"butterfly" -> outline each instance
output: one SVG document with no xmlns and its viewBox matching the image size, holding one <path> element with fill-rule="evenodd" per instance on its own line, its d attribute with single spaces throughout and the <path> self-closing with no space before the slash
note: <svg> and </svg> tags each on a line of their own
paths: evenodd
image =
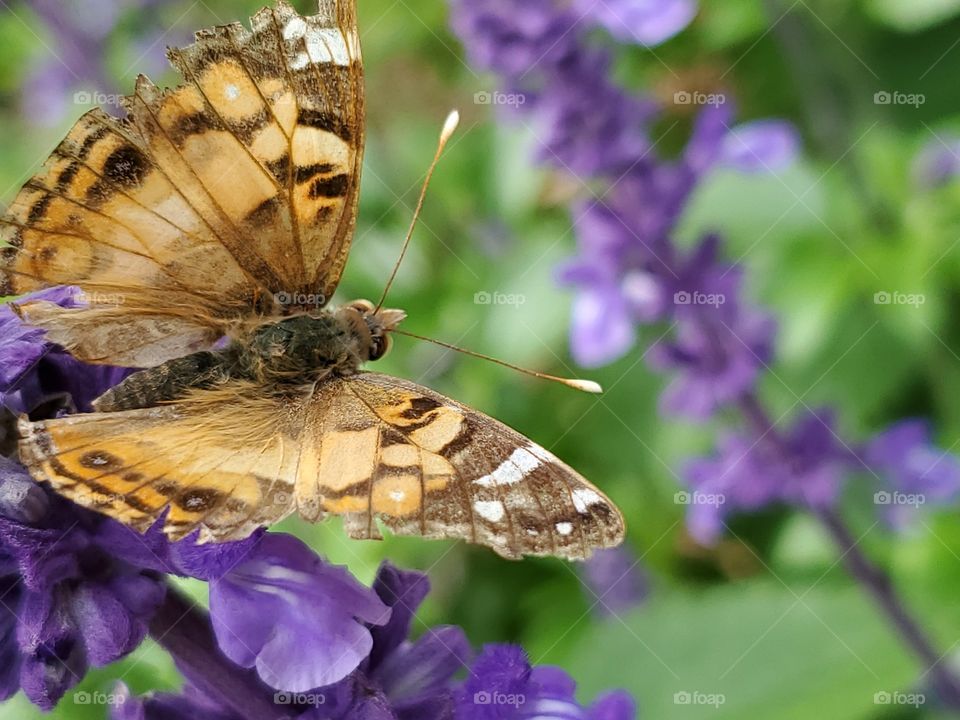
<svg viewBox="0 0 960 720">
<path fill-rule="evenodd" d="M 339 281 L 354 233 L 364 141 L 364 92 L 355 0 L 320 0 L 318 15 L 303 18 L 284 0 L 255 14 L 248 30 L 238 22 L 199 32 L 193 45 L 167 52 L 184 83 L 164 91 L 140 75 L 120 120 L 98 109 L 84 115 L 18 195 L 1 224 L 0 297 L 55 285 L 77 286 L 85 302 L 72 309 L 30 298 L 16 304 L 22 317 L 82 361 L 141 369 L 94 402 L 94 411 L 40 422 L 20 421 L 20 458 L 36 480 L 49 482 L 59 493 L 144 532 L 161 518 L 166 536 L 178 540 L 197 530 L 199 542 L 238 540 L 295 512 L 312 521 L 340 515 L 351 538 L 379 539 L 381 523 L 397 535 L 466 539 L 510 558 L 539 554 L 579 560 L 623 540 L 623 516 L 604 494 L 552 454 L 502 423 L 412 382 L 360 369 L 383 355 L 404 313 L 360 300 L 333 310 L 325 307 Z"/>
</svg>

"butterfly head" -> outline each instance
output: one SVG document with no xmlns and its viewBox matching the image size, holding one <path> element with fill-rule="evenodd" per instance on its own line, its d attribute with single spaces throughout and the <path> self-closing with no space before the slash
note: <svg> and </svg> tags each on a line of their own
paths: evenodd
<svg viewBox="0 0 960 720">
<path fill-rule="evenodd" d="M 375 361 L 386 355 L 392 344 L 391 332 L 406 318 L 404 310 L 384 308 L 377 309 L 371 301 L 360 299 L 349 303 L 339 309 L 337 314 L 345 321 L 358 342 L 359 347 L 366 350 L 366 360 Z"/>
</svg>

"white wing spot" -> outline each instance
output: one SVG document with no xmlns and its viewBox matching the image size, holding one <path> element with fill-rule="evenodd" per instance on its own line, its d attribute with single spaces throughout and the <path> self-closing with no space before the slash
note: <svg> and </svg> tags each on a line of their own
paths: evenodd
<svg viewBox="0 0 960 720">
<path fill-rule="evenodd" d="M 402 490 L 394 490 L 389 493 L 389 497 L 394 501 L 398 503 L 403 502 L 406 498 L 406 492 Z"/>
<path fill-rule="evenodd" d="M 523 478 L 542 464 L 540 460 L 526 448 L 517 448 L 504 462 L 491 473 L 473 481 L 478 485 L 485 487 L 506 486 L 515 484 L 523 480 Z"/>
<path fill-rule="evenodd" d="M 290 62 L 290 69 L 299 70 L 304 68 L 311 63 L 316 64 L 333 63 L 338 65 L 347 66 L 351 63 L 352 53 L 345 38 L 339 29 L 309 25 L 303 17 L 292 17 L 284 28 L 283 35 L 284 39 L 290 41 L 304 40 L 305 50 L 298 53 Z"/>
<path fill-rule="evenodd" d="M 560 522 L 555 525 L 557 532 L 561 535 L 566 536 L 571 534 L 573 530 L 573 525 L 569 522 Z"/>
<path fill-rule="evenodd" d="M 474 504 L 474 509 L 480 516 L 489 521 L 496 523 L 503 519 L 505 513 L 505 509 L 502 502 L 498 501 L 476 501 Z"/>
<path fill-rule="evenodd" d="M 231 101 L 236 100 L 240 95 L 240 91 L 238 87 L 233 84 L 229 84 L 225 89 L 225 94 L 227 99 Z"/>
<path fill-rule="evenodd" d="M 574 506 L 577 511 L 582 514 L 587 514 L 590 506 L 598 504 L 602 502 L 602 500 L 598 493 L 588 488 L 576 488 L 572 493 L 572 497 Z"/>
</svg>

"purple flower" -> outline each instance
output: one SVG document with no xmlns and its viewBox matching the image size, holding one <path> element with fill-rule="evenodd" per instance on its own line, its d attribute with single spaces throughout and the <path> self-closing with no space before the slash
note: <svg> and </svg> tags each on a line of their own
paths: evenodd
<svg viewBox="0 0 960 720">
<path fill-rule="evenodd" d="M 835 434 L 832 416 L 825 412 L 803 414 L 786 435 L 774 428 L 761 437 L 746 433 L 729 434 L 721 438 L 716 455 L 690 462 L 684 474 L 691 492 L 678 494 L 679 501 L 688 505 L 687 525 L 696 540 L 710 545 L 719 538 L 729 517 L 739 512 L 759 510 L 773 504 L 787 504 L 806 509 L 830 507 L 838 496 L 844 475 L 849 472 L 854 461 L 850 452 L 843 447 Z"/>
<path fill-rule="evenodd" d="M 697 420 L 705 420 L 720 407 L 735 402 L 752 389 L 756 377 L 771 359 L 775 325 L 769 316 L 743 303 L 740 297 L 741 273 L 739 269 L 714 264 L 717 242 L 709 237 L 688 260 L 678 280 L 673 297 L 675 330 L 674 337 L 655 344 L 650 353 L 650 364 L 657 369 L 677 372 L 661 399 L 661 410 L 668 415 L 678 415 Z"/>
<path fill-rule="evenodd" d="M 617 691 L 603 695 L 587 708 L 580 705 L 575 698 L 576 684 L 559 668 L 547 666 L 532 668 L 521 648 L 509 645 L 487 645 L 475 663 L 459 695 L 456 716 L 457 720 L 520 720 L 524 718 L 541 718 L 545 720 L 633 720 L 636 716 L 636 706 L 625 692 Z"/>
<path fill-rule="evenodd" d="M 586 597 L 589 604 L 601 615 L 613 615 L 628 611 L 640 605 L 648 594 L 648 581 L 635 554 L 626 547 L 622 546 L 598 551 L 580 567 L 580 574 L 588 590 Z"/>
<path fill-rule="evenodd" d="M 43 330 L 23 324 L 10 305 L 6 303 L 0 306 L 0 413 L 5 408 L 14 414 L 29 413 L 43 405 L 51 405 L 49 409 L 55 412 L 60 409 L 90 411 L 94 399 L 130 374 L 133 370 L 105 365 L 88 365 L 80 362 L 60 347 L 46 341 Z M 70 287 L 56 287 L 26 296 L 18 300 L 41 300 L 69 308 L 78 306 L 78 289 Z"/>
<path fill-rule="evenodd" d="M 326 565 L 304 544 L 292 536 L 268 534 L 247 558 L 218 580 L 210 583 L 210 606 L 214 629 L 221 648 L 230 659 L 242 667 L 256 667 L 259 676 L 269 685 L 283 691 L 302 692 L 338 682 L 355 670 L 371 651 L 374 639 L 367 624 L 384 625 L 390 617 L 390 610 L 373 591 L 362 586 L 343 568 Z"/>
<path fill-rule="evenodd" d="M 697 13 L 697 3 L 693 0 L 578 0 L 574 6 L 621 41 L 637 43 L 650 46 L 657 45 L 669 39 L 687 27 Z"/>
<path fill-rule="evenodd" d="M 78 507 L 35 486 L 24 469 L 9 459 L 0 458 L 0 496 L 7 500 L 0 505 L 0 585 L 8 590 L 0 599 L 0 612 L 5 613 L 0 625 L 0 655 L 12 659 L 7 667 L 3 692 L 9 694 L 16 686 L 11 684 L 14 671 L 19 685 L 31 701 L 47 710 L 53 707 L 65 691 L 83 677 L 88 666 L 104 666 L 131 652 L 146 636 L 148 619 L 163 598 L 165 588 L 159 575 L 128 562 L 124 553 L 136 539 L 132 538 L 124 545 L 104 541 L 100 529 L 112 522 Z"/>
<path fill-rule="evenodd" d="M 759 120 L 742 124 L 732 129 L 724 139 L 721 151 L 721 164 L 746 173 L 761 172 L 778 172 L 787 169 L 795 162 L 800 150 L 800 139 L 796 128 L 789 122 L 777 120 Z"/>
<path fill-rule="evenodd" d="M 888 520 L 896 527 L 905 527 L 921 505 L 943 505 L 955 502 L 960 494 L 960 459 L 948 451 L 944 452 L 932 443 L 928 424 L 921 420 L 906 420 L 895 424 L 872 439 L 865 449 L 865 460 L 871 471 L 880 476 L 884 484 L 874 497 L 875 501 L 885 513 Z"/>
</svg>

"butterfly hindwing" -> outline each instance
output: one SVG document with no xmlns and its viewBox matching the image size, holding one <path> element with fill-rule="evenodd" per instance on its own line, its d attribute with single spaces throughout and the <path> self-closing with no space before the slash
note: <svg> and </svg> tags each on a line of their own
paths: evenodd
<svg viewBox="0 0 960 720">
<path fill-rule="evenodd" d="M 625 529 L 619 511 L 600 491 L 550 453 L 504 425 L 423 387 L 384 375 L 363 373 L 347 378 L 330 378 L 319 385 L 313 397 L 273 398 L 260 386 L 233 380 L 214 390 L 195 391 L 174 404 L 146 409 L 78 415 L 37 423 L 22 422 L 21 458 L 37 480 L 50 480 L 59 493 L 142 530 L 151 525 L 169 507 L 164 529 L 171 538 L 180 538 L 199 528 L 201 540 L 241 539 L 259 525 L 275 523 L 295 510 L 313 522 L 334 514 L 344 517 L 348 533 L 354 538 L 379 539 L 378 521 L 398 535 L 461 539 L 490 547 L 503 556 L 548 555 L 582 560 L 599 548 L 620 544 Z"/>
<path fill-rule="evenodd" d="M 620 544 L 624 531 L 623 519 L 613 503 L 581 476 L 543 448 L 499 422 L 418 385 L 385 375 L 363 373 L 327 384 L 319 390 L 312 410 L 308 411 L 305 444 L 314 446 L 310 463 L 302 464 L 297 490 L 301 512 L 309 517 L 315 509 L 344 516 L 348 532 L 355 538 L 378 538 L 377 519 L 397 534 L 441 538 L 458 538 L 489 546 L 503 556 L 549 555 L 578 559 L 588 557 L 595 549 Z"/>
<path fill-rule="evenodd" d="M 80 504 L 105 513 L 143 532 L 167 510 L 164 530 L 171 539 L 179 539 L 199 528 L 201 541 L 243 539 L 259 526 L 275 523 L 294 510 L 294 486 L 300 450 L 298 438 L 303 423 L 296 412 L 263 394 L 261 387 L 234 381 L 218 388 L 194 393 L 173 405 L 108 413 L 80 414 L 43 422 L 21 422 L 20 459 L 38 481 L 49 481 L 59 493 Z"/>
<path fill-rule="evenodd" d="M 134 94 L 125 101 L 128 116 L 120 121 L 97 109 L 82 117 L 36 176 L 23 189 L 1 221 L 0 295 L 19 294 L 60 283 L 79 286 L 92 312 L 105 305 L 111 311 L 96 320 L 103 337 L 93 352 L 82 342 L 93 324 L 83 310 L 61 311 L 52 305 L 24 304 L 26 320 L 53 329 L 50 337 L 84 360 L 132 365 L 127 338 L 110 343 L 111 331 L 134 318 L 153 339 L 133 358 L 138 366 L 154 365 L 172 357 L 156 337 L 196 336 L 199 326 L 210 339 L 221 336 L 242 319 L 296 311 L 301 295 L 312 308 L 326 303 L 337 285 L 353 235 L 363 143 L 362 69 L 353 0 L 321 0 L 318 15 L 304 19 L 284 0 L 256 14 L 250 31 L 236 24 L 198 33 L 196 45 L 169 53 L 185 84 L 164 92 L 141 76 Z"/>
</svg>

